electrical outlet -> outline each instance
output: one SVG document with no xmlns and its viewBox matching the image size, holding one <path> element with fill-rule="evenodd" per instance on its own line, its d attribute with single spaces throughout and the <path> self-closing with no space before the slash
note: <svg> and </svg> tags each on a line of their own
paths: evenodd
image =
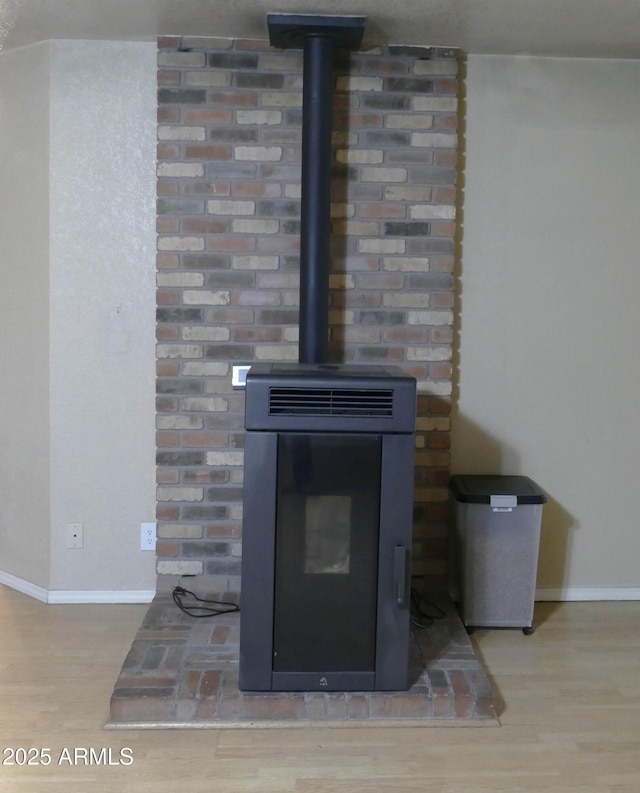
<svg viewBox="0 0 640 793">
<path fill-rule="evenodd" d="M 80 549 L 84 547 L 84 540 L 83 523 L 69 523 L 67 526 L 67 548 L 72 549 Z"/>
<path fill-rule="evenodd" d="M 140 524 L 141 533 L 140 544 L 141 550 L 155 550 L 156 546 L 156 522 L 144 522 Z"/>
</svg>

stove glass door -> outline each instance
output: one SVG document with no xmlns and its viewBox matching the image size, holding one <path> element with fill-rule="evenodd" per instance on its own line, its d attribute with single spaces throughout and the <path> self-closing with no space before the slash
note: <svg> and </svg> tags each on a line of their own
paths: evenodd
<svg viewBox="0 0 640 793">
<path fill-rule="evenodd" d="M 274 613 L 274 672 L 294 672 L 374 671 L 375 658 L 381 459 L 381 435 L 284 433 L 278 439 L 275 606 Z"/>
</svg>

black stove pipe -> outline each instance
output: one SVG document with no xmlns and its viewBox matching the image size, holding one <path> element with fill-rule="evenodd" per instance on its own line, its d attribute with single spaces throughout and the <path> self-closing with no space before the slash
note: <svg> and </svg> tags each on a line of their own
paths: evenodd
<svg viewBox="0 0 640 793">
<path fill-rule="evenodd" d="M 329 294 L 330 230 L 332 124 L 333 39 L 320 35 L 308 35 L 304 41 L 302 155 L 301 182 L 300 290 L 299 363 L 326 363 L 328 359 L 328 316 Z"/>
<path fill-rule="evenodd" d="M 360 16 L 336 16 L 269 13 L 268 24 L 271 45 L 282 48 L 302 48 L 304 52 L 301 198 L 299 363 L 323 364 L 328 362 L 331 174 L 332 166 L 332 126 L 333 54 L 335 48 L 357 49 L 361 43 L 367 18 Z"/>
</svg>

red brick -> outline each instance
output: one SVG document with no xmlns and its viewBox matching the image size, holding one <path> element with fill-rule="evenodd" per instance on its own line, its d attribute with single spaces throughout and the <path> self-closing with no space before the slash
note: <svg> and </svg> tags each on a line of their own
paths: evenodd
<svg viewBox="0 0 640 793">
<path fill-rule="evenodd" d="M 434 124 L 434 130 L 455 131 L 458 125 L 458 119 L 457 114 L 446 114 L 440 113 L 435 115 Z"/>
<path fill-rule="evenodd" d="M 435 155 L 434 164 L 438 166 L 447 166 L 452 167 L 457 165 L 457 152 L 453 150 L 446 150 L 440 149 L 435 151 Z"/>
<path fill-rule="evenodd" d="M 426 379 L 427 375 L 427 364 L 419 364 L 412 362 L 403 365 L 403 368 L 406 373 L 418 380 L 422 380 Z"/>
<path fill-rule="evenodd" d="M 362 289 L 372 289 L 379 290 L 383 292 L 390 291 L 397 291 L 402 290 L 404 283 L 404 275 L 401 273 L 376 273 L 360 274 L 356 276 L 358 287 Z"/>
<path fill-rule="evenodd" d="M 449 672 L 449 678 L 455 697 L 471 697 L 471 690 L 464 672 L 457 670 L 453 670 Z"/>
<path fill-rule="evenodd" d="M 431 340 L 435 343 L 441 344 L 450 343 L 453 341 L 453 329 L 449 327 L 440 327 L 436 328 L 432 328 L 430 332 Z"/>
<path fill-rule="evenodd" d="M 180 295 L 179 290 L 162 288 L 157 290 L 156 295 L 156 301 L 158 306 L 179 305 L 180 301 Z"/>
<path fill-rule="evenodd" d="M 171 506 L 164 504 L 158 504 L 156 510 L 156 516 L 157 520 L 174 521 L 178 520 L 179 514 L 179 508 L 175 506 Z"/>
<path fill-rule="evenodd" d="M 438 186 L 433 188 L 433 202 L 437 204 L 455 204 L 457 195 L 456 186 Z"/>
<path fill-rule="evenodd" d="M 179 70 L 175 69 L 159 69 L 157 73 L 157 79 L 158 85 L 167 86 L 176 85 L 180 85 L 180 78 L 181 74 Z"/>
<path fill-rule="evenodd" d="M 216 104 L 243 107 L 255 107 L 257 104 L 257 94 L 254 92 L 217 92 L 211 94 L 210 98 L 212 103 Z"/>
<path fill-rule="evenodd" d="M 379 128 L 383 126 L 384 116 L 378 113 L 337 113 L 335 116 L 334 129 L 353 129 L 365 127 Z"/>
<path fill-rule="evenodd" d="M 304 694 L 290 694 L 286 696 L 278 695 L 263 695 L 245 694 L 242 698 L 242 713 L 244 718 L 267 721 L 272 720 L 295 719 L 301 717 L 304 707 Z"/>
<path fill-rule="evenodd" d="M 218 625 L 214 627 L 211 637 L 211 644 L 215 644 L 215 645 L 227 643 L 231 630 L 229 626 Z"/>
<path fill-rule="evenodd" d="M 157 46 L 159 50 L 164 49 L 178 49 L 181 45 L 181 37 L 173 35 L 166 35 L 158 37 L 157 42 Z"/>
<path fill-rule="evenodd" d="M 158 447 L 177 447 L 180 442 L 180 438 L 179 433 L 168 431 L 160 431 L 156 433 L 156 443 Z"/>
<path fill-rule="evenodd" d="M 175 107 L 159 106 L 157 113 L 157 117 L 158 123 L 176 123 L 180 121 L 180 109 Z"/>
<path fill-rule="evenodd" d="M 156 543 L 156 555 L 160 558 L 171 557 L 175 557 L 179 554 L 180 547 L 179 543 L 165 540 L 158 540 Z"/>
<path fill-rule="evenodd" d="M 248 51 L 269 52 L 272 50 L 271 46 L 267 40 L 247 39 L 243 39 L 239 38 L 234 40 L 234 49 L 238 51 Z"/>
<path fill-rule="evenodd" d="M 429 375 L 435 379 L 451 379 L 452 369 L 452 365 L 449 363 L 429 363 Z"/>
<path fill-rule="evenodd" d="M 431 234 L 435 237 L 455 237 L 456 224 L 453 222 L 431 222 Z"/>
<path fill-rule="evenodd" d="M 180 363 L 176 360 L 168 360 L 165 359 L 156 361 L 156 375 L 159 377 L 177 377 L 180 373 Z"/>
<path fill-rule="evenodd" d="M 229 438 L 228 433 L 199 431 L 200 432 L 184 432 L 181 437 L 182 443 L 186 448 L 213 447 L 224 447 L 228 445 Z"/>
<path fill-rule="evenodd" d="M 200 696 L 203 698 L 213 698 L 217 697 L 220 688 L 222 673 L 217 670 L 208 670 L 202 675 L 202 679 L 200 687 Z"/>
<path fill-rule="evenodd" d="M 241 535 L 241 525 L 227 524 L 222 523 L 220 524 L 215 524 L 207 527 L 206 531 L 206 535 L 208 539 L 239 538 Z"/>
<path fill-rule="evenodd" d="M 156 339 L 160 341 L 166 341 L 177 340 L 179 337 L 179 330 L 177 326 L 171 325 L 158 325 L 156 328 Z M 177 376 L 179 373 L 179 364 L 175 361 L 158 361 L 157 374 L 165 376 Z M 165 365 L 166 368 L 161 371 L 161 365 Z"/>
<path fill-rule="evenodd" d="M 400 719 L 405 718 L 418 718 L 427 716 L 427 701 L 424 695 L 417 693 L 408 693 L 380 694 L 376 693 L 371 695 L 370 700 L 371 716 L 374 717 L 396 718 Z"/>
<path fill-rule="evenodd" d="M 282 332 L 280 328 L 270 328 L 256 327 L 254 328 L 241 328 L 233 329 L 231 335 L 233 341 L 240 342 L 277 342 L 282 340 Z"/>
<path fill-rule="evenodd" d="M 174 181 L 159 180 L 157 184 L 157 192 L 158 196 L 162 196 L 177 195 L 179 192 L 179 184 Z"/>
<path fill-rule="evenodd" d="M 391 343 L 402 344 L 408 344 L 412 345 L 421 344 L 428 345 L 430 338 L 430 332 L 428 328 L 416 327 L 395 327 L 384 330 L 384 341 Z"/>
<path fill-rule="evenodd" d="M 159 143 L 157 146 L 157 160 L 175 160 L 179 158 L 179 147 L 177 144 L 169 143 Z"/>
<path fill-rule="evenodd" d="M 429 483 L 435 485 L 446 486 L 449 484 L 450 474 L 446 469 L 430 469 L 428 472 L 428 479 Z"/>
<path fill-rule="evenodd" d="M 232 120 L 232 110 L 216 108 L 198 108 L 196 109 L 185 109 L 184 114 L 184 121 L 188 124 L 229 124 Z"/>
<path fill-rule="evenodd" d="M 434 89 L 435 94 L 456 95 L 458 92 L 458 81 L 453 78 L 440 78 L 435 80 Z"/>
<path fill-rule="evenodd" d="M 189 217 L 183 219 L 182 224 L 183 228 L 183 232 L 187 233 L 210 234 L 220 234 L 227 233 L 230 229 L 230 221 L 227 219 L 222 219 L 215 217 Z"/>
<path fill-rule="evenodd" d="M 226 146 L 204 145 L 200 146 L 196 145 L 189 145 L 185 147 L 185 157 L 188 159 L 218 160 L 231 160 L 231 146 Z"/>
<path fill-rule="evenodd" d="M 454 701 L 455 715 L 459 718 L 472 718 L 474 714 L 474 706 L 475 704 L 473 698 L 469 696 L 456 696 Z"/>
<path fill-rule="evenodd" d="M 334 327 L 331 331 L 331 336 L 332 340 L 350 343 L 365 343 L 379 345 L 381 337 L 381 328 L 366 326 L 348 326 L 346 327 Z"/>
<path fill-rule="evenodd" d="M 455 269 L 455 258 L 451 256 L 438 255 L 440 256 L 430 256 L 430 268 L 431 272 L 446 273 L 452 273 Z"/>
<path fill-rule="evenodd" d="M 159 216 L 156 221 L 156 231 L 159 233 L 178 233 L 180 228 L 180 222 L 178 218 L 165 216 Z"/>
<path fill-rule="evenodd" d="M 156 482 L 159 484 L 179 484 L 179 475 L 177 471 L 171 469 L 158 467 L 156 470 Z"/>
<path fill-rule="evenodd" d="M 279 184 L 271 183 L 237 182 L 232 185 L 232 193 L 234 197 L 252 198 L 269 197 L 280 197 L 282 192 Z"/>
<path fill-rule="evenodd" d="M 159 396 L 156 400 L 156 407 L 157 411 L 162 412 L 176 412 L 178 405 L 178 401 L 177 397 L 169 396 Z"/>
<path fill-rule="evenodd" d="M 447 432 L 431 432 L 427 434 L 427 444 L 429 448 L 436 449 L 449 449 L 451 444 L 451 435 Z"/>
<path fill-rule="evenodd" d="M 202 680 L 200 688 L 201 699 L 198 705 L 197 713 L 199 719 L 209 720 L 213 720 L 219 717 L 218 707 L 220 698 L 219 695 L 222 673 L 216 670 L 210 670 L 202 674 Z"/>
<path fill-rule="evenodd" d="M 445 399 L 437 397 L 429 397 L 429 409 L 431 414 L 438 415 L 449 415 L 451 412 L 451 402 Z"/>
<path fill-rule="evenodd" d="M 453 716 L 452 700 L 448 694 L 443 694 L 439 693 L 434 695 L 433 700 L 433 716 L 436 718 L 444 718 Z"/>
<path fill-rule="evenodd" d="M 178 268 L 179 264 L 179 258 L 176 254 L 164 253 L 156 253 L 156 263 L 159 270 L 169 270 Z"/>
<path fill-rule="evenodd" d="M 369 707 L 369 697 L 365 694 L 352 693 L 347 695 L 347 718 L 350 720 L 361 720 L 368 719 L 370 714 Z"/>
<path fill-rule="evenodd" d="M 207 238 L 207 250 L 212 251 L 222 251 L 242 253 L 254 251 L 256 246 L 255 239 L 249 236 L 216 236 Z"/>
<path fill-rule="evenodd" d="M 453 308 L 455 300 L 453 292 L 434 292 L 430 297 L 430 304 L 431 308 Z"/>
</svg>

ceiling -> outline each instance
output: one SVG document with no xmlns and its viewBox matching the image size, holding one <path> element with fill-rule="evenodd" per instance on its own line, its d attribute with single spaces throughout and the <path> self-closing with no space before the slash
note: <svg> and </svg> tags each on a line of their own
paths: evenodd
<svg viewBox="0 0 640 793">
<path fill-rule="evenodd" d="M 0 0 L 0 52 L 48 39 L 152 40 L 158 35 L 171 34 L 251 38 L 267 38 L 266 15 L 269 11 L 316 13 L 365 14 L 368 18 L 365 44 L 413 44 L 457 47 L 469 53 L 522 54 L 569 57 L 640 58 L 640 0 Z"/>
</svg>

